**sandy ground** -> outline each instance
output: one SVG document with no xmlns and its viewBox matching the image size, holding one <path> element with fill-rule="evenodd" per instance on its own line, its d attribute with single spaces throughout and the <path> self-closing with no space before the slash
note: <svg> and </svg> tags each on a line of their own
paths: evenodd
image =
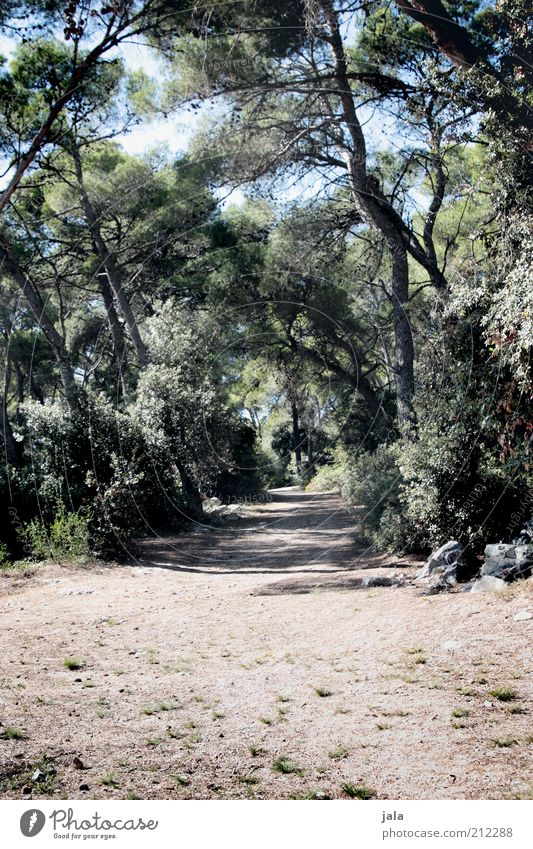
<svg viewBox="0 0 533 849">
<path fill-rule="evenodd" d="M 362 575 L 413 571 L 414 565 L 376 556 L 357 543 L 352 521 L 335 495 L 277 492 L 274 502 L 252 508 L 240 522 L 220 528 L 199 528 L 189 535 L 142 543 L 137 564 L 82 567 L 45 566 L 30 577 L 1 579 L 2 654 L 0 676 L 0 785 L 3 798 L 347 798 L 352 787 L 367 786 L 377 798 L 504 798 L 531 792 L 533 737 L 532 620 L 514 621 L 518 612 L 533 609 L 532 580 L 499 596 L 461 593 L 426 597 L 413 587 L 357 589 L 352 579 Z M 497 687 L 512 687 L 517 697 L 504 703 L 489 694 Z M 80 669 L 66 669 L 65 658 L 78 658 Z"/>
</svg>

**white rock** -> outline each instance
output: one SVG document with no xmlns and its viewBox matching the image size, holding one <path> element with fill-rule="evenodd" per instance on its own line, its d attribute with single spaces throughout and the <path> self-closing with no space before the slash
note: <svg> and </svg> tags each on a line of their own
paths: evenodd
<svg viewBox="0 0 533 849">
<path fill-rule="evenodd" d="M 447 651 L 455 651 L 461 647 L 461 642 L 457 640 L 450 640 L 442 644 L 442 648 L 446 650 Z"/>
<path fill-rule="evenodd" d="M 523 610 L 514 615 L 513 620 L 516 621 L 525 621 L 529 620 L 533 618 L 533 613 L 527 610 Z"/>
<path fill-rule="evenodd" d="M 485 575 L 473 583 L 470 592 L 474 593 L 501 592 L 507 587 L 506 582 L 499 578 L 487 575 Z"/>
</svg>

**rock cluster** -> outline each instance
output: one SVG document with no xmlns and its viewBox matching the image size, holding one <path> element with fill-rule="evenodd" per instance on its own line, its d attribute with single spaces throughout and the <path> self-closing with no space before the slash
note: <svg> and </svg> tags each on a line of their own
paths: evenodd
<svg viewBox="0 0 533 849">
<path fill-rule="evenodd" d="M 486 545 L 484 562 L 479 571 L 462 542 L 454 540 L 449 541 L 433 552 L 424 565 L 416 574 L 416 580 L 426 587 L 428 592 L 439 592 L 450 588 L 459 583 L 465 583 L 464 589 L 473 592 L 498 592 L 505 588 L 506 584 L 518 579 L 531 577 L 533 570 L 533 520 L 526 525 L 512 544 L 502 543 Z"/>
<path fill-rule="evenodd" d="M 480 571 L 481 576 L 493 576 L 509 582 L 521 578 L 530 577 L 533 564 L 533 545 L 523 544 L 519 545 L 498 543 L 487 545 L 485 549 L 485 561 Z"/>
</svg>

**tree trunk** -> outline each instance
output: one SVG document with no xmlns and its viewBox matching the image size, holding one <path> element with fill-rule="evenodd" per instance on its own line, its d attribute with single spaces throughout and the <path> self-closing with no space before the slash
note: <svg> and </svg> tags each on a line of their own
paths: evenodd
<svg viewBox="0 0 533 849">
<path fill-rule="evenodd" d="M 71 412 L 76 412 L 78 408 L 78 395 L 72 366 L 65 342 L 46 313 L 41 296 L 37 288 L 27 276 L 16 259 L 12 247 L 3 233 L 0 237 L 0 249 L 4 266 L 10 275 L 22 291 L 38 324 L 52 347 L 57 361 L 67 404 Z"/>
<path fill-rule="evenodd" d="M 123 329 L 115 309 L 112 293 L 105 271 L 98 274 L 99 285 L 113 341 L 113 349 L 121 384 L 122 391 L 122 395 L 125 396 L 125 376 L 128 370 L 125 341 Z"/>
<path fill-rule="evenodd" d="M 296 467 L 298 475 L 300 476 L 302 472 L 302 456 L 300 440 L 299 414 L 297 404 L 293 401 L 291 401 L 292 432 L 293 442 L 293 449 L 295 457 Z"/>
<path fill-rule="evenodd" d="M 308 478 L 312 476 L 314 465 L 314 460 L 313 439 L 312 432 L 310 429 L 307 433 L 307 468 L 306 470 Z"/>
<path fill-rule="evenodd" d="M 129 335 L 135 348 L 139 365 L 142 369 L 147 365 L 148 359 L 147 349 L 142 338 L 130 304 L 122 283 L 120 271 L 114 254 L 107 246 L 102 234 L 99 220 L 85 188 L 81 159 L 77 147 L 73 144 L 69 149 L 74 162 L 79 189 L 81 203 L 93 240 L 96 252 L 105 271 L 110 288 L 117 303 L 120 312 L 125 321 Z M 108 310 L 108 318 L 110 322 L 114 341 L 119 346 L 115 350 L 119 363 L 124 356 L 124 346 L 123 339 L 118 338 L 118 320 L 111 325 L 112 315 Z M 105 303 L 106 297 L 101 289 Z M 100 286 L 102 282 L 99 274 Z"/>
<path fill-rule="evenodd" d="M 395 375 L 397 394 L 397 412 L 400 429 L 406 433 L 414 423 L 413 401 L 414 389 L 414 349 L 408 312 L 409 278 L 407 251 L 402 230 L 398 227 L 394 214 L 373 177 L 367 174 L 367 156 L 365 139 L 357 114 L 348 76 L 346 59 L 337 14 L 330 0 L 326 0 L 322 3 L 329 29 L 329 40 L 335 71 L 335 76 L 345 124 L 351 140 L 351 150 L 340 144 L 340 152 L 346 164 L 356 205 L 363 220 L 383 236 L 391 257 L 392 270 L 391 289 L 396 350 Z"/>
<path fill-rule="evenodd" d="M 181 480 L 183 493 L 185 500 L 187 514 L 185 518 L 196 521 L 202 519 L 204 515 L 202 499 L 201 494 L 197 485 L 181 461 L 177 461 L 176 464 Z"/>
<path fill-rule="evenodd" d="M 0 404 L 2 420 L 1 423 L 5 454 L 8 463 L 19 469 L 22 464 L 22 454 L 20 444 L 14 438 L 7 408 L 7 400 L 4 394 L 0 399 Z"/>
</svg>

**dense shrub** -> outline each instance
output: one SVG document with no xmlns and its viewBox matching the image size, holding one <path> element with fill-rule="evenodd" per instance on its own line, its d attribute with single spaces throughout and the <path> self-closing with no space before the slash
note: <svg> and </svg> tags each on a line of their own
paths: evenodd
<svg viewBox="0 0 533 849">
<path fill-rule="evenodd" d="M 333 451 L 330 464 L 319 466 L 316 472 L 307 485 L 306 490 L 312 492 L 324 492 L 333 490 L 342 491 L 347 482 L 347 456 L 343 447 L 339 446 Z"/>
<path fill-rule="evenodd" d="M 20 530 L 21 541 L 26 545 L 32 557 L 41 560 L 69 560 L 88 555 L 90 551 L 90 518 L 77 512 L 68 513 L 62 510 L 57 513 L 52 522 L 48 524 L 41 519 L 34 519 Z"/>
</svg>

